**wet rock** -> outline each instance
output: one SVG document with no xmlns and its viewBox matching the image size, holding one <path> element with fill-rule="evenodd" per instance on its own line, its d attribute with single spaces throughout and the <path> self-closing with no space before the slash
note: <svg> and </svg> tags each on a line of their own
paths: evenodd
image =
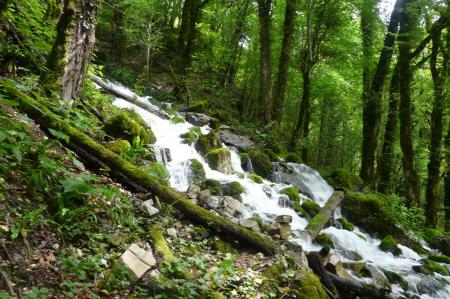
<svg viewBox="0 0 450 299">
<path fill-rule="evenodd" d="M 274 220 L 276 222 L 282 224 L 288 224 L 292 223 L 292 216 L 290 215 L 281 215 L 277 216 Z"/>
<path fill-rule="evenodd" d="M 152 199 L 148 199 L 142 203 L 142 207 L 149 213 L 149 216 L 152 216 L 157 214 L 158 212 L 159 214 L 159 210 L 153 206 L 153 201 Z"/>
<path fill-rule="evenodd" d="M 247 219 L 243 219 L 239 220 L 239 225 L 252 230 L 256 232 L 260 232 L 260 228 L 257 222 L 253 220 Z"/>
<path fill-rule="evenodd" d="M 194 184 L 199 185 L 206 179 L 206 176 L 204 168 L 202 164 L 196 159 L 190 159 L 189 162 L 189 171 L 188 169 L 189 174 L 188 177 L 190 182 Z"/>
<path fill-rule="evenodd" d="M 136 244 L 132 244 L 121 256 L 119 260 L 124 266 L 131 270 L 137 279 L 141 278 L 149 269 L 156 265 L 156 261 L 151 250 L 145 250 L 140 247 Z"/>
<path fill-rule="evenodd" d="M 332 273 L 337 274 L 337 273 L 339 270 L 343 270 L 344 268 L 340 259 L 339 256 L 333 253 L 330 253 L 324 260 L 325 268 Z"/>
<path fill-rule="evenodd" d="M 419 281 L 418 281 L 416 286 L 419 293 L 420 294 L 435 294 L 445 286 L 443 283 L 433 278 L 429 277 L 424 277 Z"/>
<path fill-rule="evenodd" d="M 291 206 L 291 201 L 288 196 L 284 194 L 280 194 L 278 197 L 278 205 L 281 207 L 286 208 L 290 208 Z"/>
<path fill-rule="evenodd" d="M 334 243 L 332 239 L 329 234 L 324 233 L 320 233 L 317 237 L 315 241 L 319 244 L 323 246 L 326 246 L 334 249 L 335 248 Z"/>
<path fill-rule="evenodd" d="M 279 178 L 281 181 L 283 183 L 292 185 L 299 190 L 302 194 L 311 199 L 314 199 L 313 193 L 301 180 L 294 172 L 292 166 L 288 165 L 287 164 L 286 168 L 280 168 L 279 174 Z"/>
<path fill-rule="evenodd" d="M 188 197 L 189 198 L 194 200 L 198 199 L 199 195 L 200 195 L 201 189 L 200 187 L 194 184 L 193 184 L 189 186 L 186 192 Z"/>
<path fill-rule="evenodd" d="M 270 186 L 265 185 L 261 187 L 263 188 L 262 189 L 265 194 L 270 198 L 274 197 L 273 196 L 273 192 L 272 188 L 268 187 Z"/>
<path fill-rule="evenodd" d="M 343 255 L 347 258 L 351 260 L 358 261 L 362 260 L 364 258 L 358 252 L 351 250 L 344 250 L 343 253 Z"/>
<path fill-rule="evenodd" d="M 346 263 L 342 263 L 345 269 L 349 269 L 349 270 L 353 271 L 354 274 L 359 277 L 371 277 L 371 276 L 370 272 L 366 269 L 366 263 L 364 262 L 344 262 Z"/>
<path fill-rule="evenodd" d="M 232 174 L 233 170 L 231 162 L 231 155 L 228 149 L 226 148 L 217 148 L 219 149 L 214 149 L 208 152 L 205 157 L 206 160 L 211 169 L 216 170 L 225 174 Z"/>
<path fill-rule="evenodd" d="M 219 134 L 222 141 L 227 145 L 233 146 L 237 148 L 240 151 L 247 151 L 254 147 L 255 146 L 254 142 L 249 139 L 249 137 L 241 135 L 238 135 L 232 132 L 230 129 L 226 128 L 219 128 Z"/>
<path fill-rule="evenodd" d="M 427 275 L 434 275 L 434 271 L 433 270 L 429 265 L 423 264 L 421 265 L 416 265 L 412 266 L 412 268 L 415 272 Z"/>
<path fill-rule="evenodd" d="M 402 252 L 400 248 L 398 247 L 396 242 L 392 236 L 388 235 L 382 240 L 378 247 L 382 250 L 386 252 L 390 252 L 395 256 L 397 256 L 401 254 Z"/>
<path fill-rule="evenodd" d="M 209 209 L 215 209 L 219 207 L 220 201 L 220 197 L 214 196 L 212 196 L 210 190 L 202 190 L 199 194 L 198 199 L 199 203 L 203 206 Z"/>
<path fill-rule="evenodd" d="M 184 112 L 186 113 L 182 113 L 182 114 L 186 120 L 187 121 L 192 124 L 196 126 L 204 126 L 209 124 L 213 118 L 207 115 L 202 113 L 190 112 Z"/>
<path fill-rule="evenodd" d="M 225 184 L 220 185 L 220 187 L 222 194 L 226 196 L 230 196 L 240 201 L 242 201 L 240 194 L 244 192 L 245 191 L 243 187 L 239 182 L 235 181 L 234 182 L 230 182 Z"/>
<path fill-rule="evenodd" d="M 398 274 L 392 271 L 387 270 L 383 270 L 383 274 L 384 273 L 391 284 L 397 284 L 401 286 L 402 288 L 406 290 L 408 288 L 408 284 L 401 275 Z"/>
<path fill-rule="evenodd" d="M 220 207 L 224 214 L 234 217 L 238 218 L 242 216 L 245 212 L 245 207 L 242 203 L 235 199 L 229 196 L 224 196 L 223 199 L 222 203 Z"/>
<path fill-rule="evenodd" d="M 380 289 L 391 290 L 391 286 L 388 279 L 387 278 L 383 272 L 378 269 L 375 265 L 371 264 L 367 263 L 369 264 L 366 264 L 366 268 L 370 273 L 373 280 L 374 284 L 380 288 Z"/>
<path fill-rule="evenodd" d="M 268 234 L 274 237 L 280 238 L 280 239 L 284 240 L 288 240 L 291 234 L 291 228 L 289 224 L 282 224 L 277 222 L 273 222 L 269 227 L 268 230 Z"/>
</svg>

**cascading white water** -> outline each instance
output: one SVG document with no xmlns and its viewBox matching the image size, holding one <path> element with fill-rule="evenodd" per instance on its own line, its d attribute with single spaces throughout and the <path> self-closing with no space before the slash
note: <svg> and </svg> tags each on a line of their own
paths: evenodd
<svg viewBox="0 0 450 299">
<path fill-rule="evenodd" d="M 235 174 L 227 175 L 211 169 L 201 156 L 192 145 L 184 144 L 179 136 L 193 127 L 190 123 L 182 123 L 174 124 L 142 109 L 124 100 L 117 99 L 113 102 L 117 107 L 131 109 L 139 113 L 148 124 L 152 127 L 157 139 L 155 146 L 159 150 L 167 148 L 170 152 L 170 162 L 161 151 L 156 157 L 165 164 L 171 176 L 170 185 L 178 191 L 185 191 L 190 183 L 189 174 L 189 159 L 196 159 L 202 163 L 207 177 L 225 182 L 239 181 L 246 191 L 241 196 L 247 210 L 244 218 L 256 214 L 269 223 L 276 215 L 290 215 L 294 218 L 291 225 L 294 235 L 290 241 L 300 244 L 307 250 L 319 250 L 319 246 L 301 238 L 299 233 L 307 224 L 307 220 L 301 217 L 287 204 L 286 197 L 278 192 L 289 185 L 264 180 L 262 184 L 257 184 L 246 177 L 242 178 Z M 399 245 L 403 253 L 399 258 L 378 249 L 380 240 L 375 239 L 364 233 L 357 228 L 352 232 L 334 227 L 323 230 L 332 237 L 336 247 L 335 251 L 340 255 L 343 261 L 347 260 L 348 252 L 357 252 L 366 261 L 381 269 L 392 271 L 401 275 L 409 284 L 409 292 L 413 293 L 421 298 L 450 298 L 450 277 L 445 277 L 437 274 L 435 278 L 414 273 L 411 267 L 418 264 L 422 257 L 408 247 Z M 334 191 L 321 176 L 318 172 L 305 165 L 289 163 L 295 174 L 309 190 L 313 197 L 312 199 L 322 206 Z M 239 173 L 245 173 L 241 166 L 240 158 L 236 149 L 230 148 L 231 163 L 234 170 Z M 397 285 L 393 285 L 392 290 L 394 295 L 400 296 L 401 288 Z M 131 91 L 122 86 L 118 86 L 125 94 L 134 95 Z M 335 214 L 335 218 L 342 218 L 339 208 Z M 210 130 L 207 126 L 200 129 L 205 134 Z M 148 98 L 137 98 L 142 101 L 147 101 Z M 443 281 L 447 281 L 447 285 Z"/>
</svg>

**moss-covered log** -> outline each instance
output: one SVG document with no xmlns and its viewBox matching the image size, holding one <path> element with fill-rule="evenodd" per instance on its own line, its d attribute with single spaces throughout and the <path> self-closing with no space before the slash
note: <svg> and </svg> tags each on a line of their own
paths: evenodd
<svg viewBox="0 0 450 299">
<path fill-rule="evenodd" d="M 146 171 L 124 160 L 119 156 L 93 140 L 85 134 L 80 132 L 71 126 L 52 112 L 46 107 L 17 89 L 12 81 L 7 81 L 1 85 L 1 88 L 11 97 L 20 103 L 19 109 L 40 124 L 43 128 L 47 129 L 52 128 L 62 132 L 70 137 L 70 143 L 85 150 L 109 167 L 109 171 L 117 178 L 117 173 L 148 191 L 159 197 L 163 202 L 176 208 L 186 217 L 192 220 L 202 224 L 216 231 L 221 232 L 239 241 L 267 254 L 274 254 L 276 251 L 276 246 L 274 242 L 268 238 L 262 235 L 239 226 L 229 220 L 204 209 L 191 202 L 172 189 L 159 183 L 157 180 L 148 175 Z"/>
<path fill-rule="evenodd" d="M 317 215 L 312 218 L 308 224 L 305 229 L 312 241 L 318 236 L 320 232 L 325 226 L 328 221 L 332 216 L 335 210 L 340 204 L 344 198 L 344 191 L 335 191 L 325 204 Z"/>
<path fill-rule="evenodd" d="M 113 86 L 99 77 L 95 76 L 91 76 L 91 79 L 98 85 L 107 92 L 117 97 L 125 100 L 153 114 L 155 114 L 162 118 L 167 119 L 171 118 L 163 112 L 157 110 L 151 105 L 141 101 L 138 98 L 129 96 Z"/>
</svg>

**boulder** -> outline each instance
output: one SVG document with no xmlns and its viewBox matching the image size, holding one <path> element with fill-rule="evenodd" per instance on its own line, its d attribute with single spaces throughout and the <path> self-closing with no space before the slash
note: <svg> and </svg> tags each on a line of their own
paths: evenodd
<svg viewBox="0 0 450 299">
<path fill-rule="evenodd" d="M 396 242 L 393 238 L 392 236 L 388 235 L 382 240 L 378 247 L 382 250 L 387 252 L 391 252 L 394 256 L 397 256 L 401 254 L 402 252 L 400 248 L 398 247 Z"/>
<path fill-rule="evenodd" d="M 107 134 L 115 138 L 122 139 L 126 140 L 132 143 L 135 138 L 139 137 L 141 144 L 153 144 L 156 140 L 155 136 L 151 129 L 145 122 L 139 114 L 131 110 L 123 110 L 117 114 L 105 120 L 104 129 Z"/>
<path fill-rule="evenodd" d="M 121 256 L 119 260 L 121 264 L 128 268 L 134 275 L 137 280 L 141 278 L 146 272 L 156 265 L 156 261 L 153 255 L 152 251 L 143 249 L 136 244 L 132 244 Z"/>
<path fill-rule="evenodd" d="M 288 215 L 281 215 L 277 216 L 274 220 L 276 222 L 282 224 L 288 224 L 292 223 L 292 216 Z"/>
<path fill-rule="evenodd" d="M 427 275 L 434 275 L 434 273 L 433 269 L 429 266 L 425 264 L 421 265 L 416 265 L 412 266 L 412 268 L 415 272 Z"/>
<path fill-rule="evenodd" d="M 196 159 L 190 159 L 189 162 L 188 178 L 191 183 L 193 184 L 200 185 L 206 178 L 205 170 L 204 169 L 202 164 Z"/>
<path fill-rule="evenodd" d="M 226 148 L 217 148 L 219 149 L 214 149 L 210 151 L 206 154 L 205 158 L 208 164 L 211 168 L 212 169 L 216 170 L 225 174 L 232 174 L 233 170 L 231 162 L 231 155 L 228 149 Z"/>
<path fill-rule="evenodd" d="M 313 193 L 303 182 L 299 177 L 299 176 L 295 174 L 292 165 L 287 164 L 285 167 L 280 167 L 278 174 L 279 178 L 279 180 L 283 183 L 287 184 L 291 184 L 293 186 L 302 193 L 302 194 L 311 199 L 314 199 Z"/>
<path fill-rule="evenodd" d="M 269 227 L 268 230 L 268 234 L 275 237 L 279 238 L 283 240 L 288 240 L 291 234 L 291 228 L 289 224 L 282 224 L 277 222 L 273 222 Z"/>
<path fill-rule="evenodd" d="M 239 221 L 239 225 L 250 229 L 257 232 L 260 232 L 260 228 L 257 222 L 253 220 L 247 219 L 240 219 Z"/>
<path fill-rule="evenodd" d="M 383 270 L 383 272 L 391 284 L 396 284 L 400 285 L 405 291 L 408 287 L 408 284 L 402 276 L 392 271 L 387 270 Z"/>
<path fill-rule="evenodd" d="M 224 184 L 221 185 L 220 188 L 222 192 L 222 194 L 227 196 L 231 196 L 241 201 L 240 194 L 244 192 L 245 191 L 243 187 L 239 182 L 235 181 L 233 182 L 231 182 Z"/>
<path fill-rule="evenodd" d="M 195 147 L 202 155 L 206 155 L 208 152 L 214 149 L 221 148 L 222 146 L 220 138 L 217 132 L 216 131 L 212 131 L 206 135 L 200 135 L 195 145 Z"/>
<path fill-rule="evenodd" d="M 127 152 L 131 149 L 131 145 L 129 141 L 127 140 L 120 139 L 109 142 L 104 146 L 113 152 L 121 156 Z"/>
<path fill-rule="evenodd" d="M 232 217 L 236 217 L 237 218 L 242 216 L 245 212 L 245 206 L 240 202 L 232 197 L 228 196 L 224 196 L 223 199 L 222 203 L 220 207 L 224 214 L 228 215 Z"/>
<path fill-rule="evenodd" d="M 329 234 L 324 233 L 320 233 L 316 238 L 315 241 L 319 244 L 323 246 L 326 246 L 330 248 L 335 248 L 334 243 L 332 239 Z"/>
<path fill-rule="evenodd" d="M 259 149 L 252 149 L 252 150 L 248 152 L 248 156 L 251 162 L 254 173 L 264 178 L 270 179 L 272 175 L 273 171 L 273 167 L 269 157 L 265 152 Z"/>
<path fill-rule="evenodd" d="M 381 289 L 387 290 L 391 290 L 391 286 L 389 281 L 385 274 L 381 271 L 374 265 L 370 263 L 366 263 L 366 268 L 369 272 L 370 273 L 372 278 L 375 285 Z"/>
<path fill-rule="evenodd" d="M 184 112 L 186 113 L 182 113 L 182 114 L 186 120 L 187 121 L 192 124 L 196 126 L 204 126 L 209 124 L 213 118 L 207 115 L 202 113 L 192 112 Z"/>
<path fill-rule="evenodd" d="M 147 200 L 142 203 L 142 207 L 149 213 L 149 216 L 152 216 L 160 212 L 159 211 L 159 210 L 153 206 L 153 201 L 154 200 L 150 199 L 148 200 Z"/>
<path fill-rule="evenodd" d="M 442 252 L 445 256 L 450 256 L 450 233 L 445 233 L 439 230 L 435 229 L 427 228 L 424 233 L 424 237 L 425 241 L 429 244 L 430 247 L 438 250 Z"/>
<path fill-rule="evenodd" d="M 321 209 L 319 205 L 315 202 L 314 201 L 306 200 L 301 204 L 301 208 L 308 214 L 308 216 L 312 218 L 313 217 L 319 213 Z"/>
<path fill-rule="evenodd" d="M 325 256 L 324 262 L 325 268 L 330 272 L 334 274 L 337 274 L 338 271 L 344 269 L 343 265 L 338 255 L 334 254 L 335 253 L 330 253 L 326 258 Z"/>
<path fill-rule="evenodd" d="M 249 139 L 249 137 L 241 135 L 238 135 L 234 133 L 230 130 L 226 128 L 224 129 L 219 128 L 219 134 L 222 141 L 227 145 L 233 146 L 237 148 L 240 151 L 247 151 L 254 147 L 255 146 L 254 142 Z"/>
<path fill-rule="evenodd" d="M 198 199 L 199 195 L 200 195 L 201 189 L 200 187 L 194 184 L 193 184 L 189 186 L 186 192 L 188 197 L 189 198 L 194 200 Z"/>
<path fill-rule="evenodd" d="M 202 184 L 202 189 L 206 189 L 210 190 L 212 195 L 218 195 L 222 196 L 221 182 L 217 180 L 213 179 L 206 179 Z"/>
<path fill-rule="evenodd" d="M 199 194 L 198 199 L 199 203 L 203 206 L 209 209 L 215 209 L 219 207 L 220 202 L 220 198 L 215 196 L 212 196 L 210 190 L 202 190 Z"/>
</svg>

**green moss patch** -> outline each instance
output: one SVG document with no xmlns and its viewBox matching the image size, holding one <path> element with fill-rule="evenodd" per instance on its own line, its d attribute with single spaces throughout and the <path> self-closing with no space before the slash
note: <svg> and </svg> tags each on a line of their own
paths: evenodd
<svg viewBox="0 0 450 299">
<path fill-rule="evenodd" d="M 113 152 L 121 156 L 127 152 L 131 150 L 131 145 L 129 141 L 121 139 L 113 141 L 111 141 L 104 146 Z"/>
<path fill-rule="evenodd" d="M 206 189 L 210 190 L 212 195 L 222 195 L 221 184 L 221 182 L 217 180 L 211 179 L 207 179 L 203 182 L 202 187 L 202 189 Z"/>
<path fill-rule="evenodd" d="M 206 135 L 203 135 L 199 136 L 197 141 L 195 145 L 195 148 L 203 155 L 204 155 L 214 149 L 221 148 L 221 143 L 219 135 L 216 131 L 212 131 Z"/>
<path fill-rule="evenodd" d="M 342 218 L 338 219 L 338 221 L 341 225 L 343 229 L 350 231 L 353 231 L 354 229 L 354 225 L 345 218 Z"/>
<path fill-rule="evenodd" d="M 311 218 L 315 216 L 319 213 L 321 209 L 319 205 L 315 202 L 314 201 L 306 200 L 301 205 L 301 207 Z"/>
<path fill-rule="evenodd" d="M 401 254 L 402 253 L 400 248 L 398 247 L 396 242 L 392 236 L 388 235 L 382 240 L 378 247 L 382 250 L 387 252 L 391 252 L 394 256 L 397 256 Z"/>
<path fill-rule="evenodd" d="M 264 178 L 268 178 L 272 175 L 273 169 L 272 164 L 269 157 L 264 151 L 258 149 L 254 149 L 248 152 L 248 156 L 250 159 L 252 163 L 253 169 L 256 174 Z"/>
<path fill-rule="evenodd" d="M 167 184 L 168 180 L 170 179 L 170 175 L 166 168 L 165 168 L 164 164 L 157 162 L 151 162 L 146 168 L 147 173 L 152 177 L 158 180 L 160 183 Z"/>
<path fill-rule="evenodd" d="M 448 276 L 449 274 L 448 269 L 436 262 L 429 259 L 425 259 L 424 262 L 427 265 L 435 272 L 445 276 Z"/>
<path fill-rule="evenodd" d="M 190 173 L 192 181 L 194 184 L 199 185 L 205 180 L 206 176 L 204 168 L 202 164 L 196 159 L 191 159 L 189 160 L 190 164 Z"/>
<path fill-rule="evenodd" d="M 195 100 L 197 101 L 193 101 L 188 107 L 184 109 L 184 111 L 189 112 L 195 112 L 202 113 L 207 112 L 208 108 L 208 102 L 205 100 Z"/>
<path fill-rule="evenodd" d="M 329 234 L 324 233 L 320 233 L 316 238 L 315 241 L 319 244 L 323 246 L 326 246 L 330 248 L 335 248 L 334 243 L 332 239 Z"/>
<path fill-rule="evenodd" d="M 205 159 L 208 164 L 211 168 L 212 169 L 224 172 L 224 173 L 228 173 L 227 168 L 232 166 L 229 164 L 231 161 L 231 156 L 229 150 L 226 148 L 218 148 L 210 151 L 205 155 Z"/>
<path fill-rule="evenodd" d="M 256 183 L 258 184 L 262 184 L 263 183 L 263 179 L 262 177 L 255 174 L 249 174 L 248 177 L 250 179 Z"/>
<path fill-rule="evenodd" d="M 324 177 L 328 182 L 329 184 L 335 188 L 342 187 L 350 190 L 354 190 L 356 188 L 363 186 L 363 182 L 361 178 L 357 175 L 353 173 L 349 170 L 344 168 L 338 168 L 340 169 L 335 169 L 324 173 Z"/>
<path fill-rule="evenodd" d="M 287 154 L 285 158 L 285 162 L 298 163 L 302 163 L 301 155 L 299 153 L 293 152 L 291 152 Z"/>
<path fill-rule="evenodd" d="M 171 121 L 171 123 L 175 124 L 184 123 L 185 121 L 185 120 L 181 115 L 177 115 L 173 117 L 172 117 L 170 121 Z"/>
<path fill-rule="evenodd" d="M 156 225 L 152 227 L 151 227 L 149 231 L 149 234 L 153 242 L 153 244 L 155 251 L 163 256 L 164 261 L 171 262 L 174 258 L 173 254 L 169 247 L 168 246 L 163 234 L 163 229 L 160 225 Z"/>
<path fill-rule="evenodd" d="M 242 193 L 245 191 L 243 186 L 238 182 L 236 181 L 232 181 L 234 182 L 227 183 L 221 186 L 222 192 L 225 196 L 226 195 L 234 197 L 237 197 Z"/>
<path fill-rule="evenodd" d="M 109 118 L 105 122 L 104 129 L 107 134 L 113 137 L 126 140 L 133 143 L 134 138 L 139 137 L 142 144 L 153 144 L 156 140 L 156 138 L 150 127 L 146 124 L 140 115 L 133 111 L 129 110 L 125 110 Z"/>
<path fill-rule="evenodd" d="M 298 190 L 294 187 L 288 187 L 281 190 L 281 192 L 279 193 L 287 195 L 291 201 L 295 202 L 299 202 L 300 200 L 300 195 Z"/>
</svg>

